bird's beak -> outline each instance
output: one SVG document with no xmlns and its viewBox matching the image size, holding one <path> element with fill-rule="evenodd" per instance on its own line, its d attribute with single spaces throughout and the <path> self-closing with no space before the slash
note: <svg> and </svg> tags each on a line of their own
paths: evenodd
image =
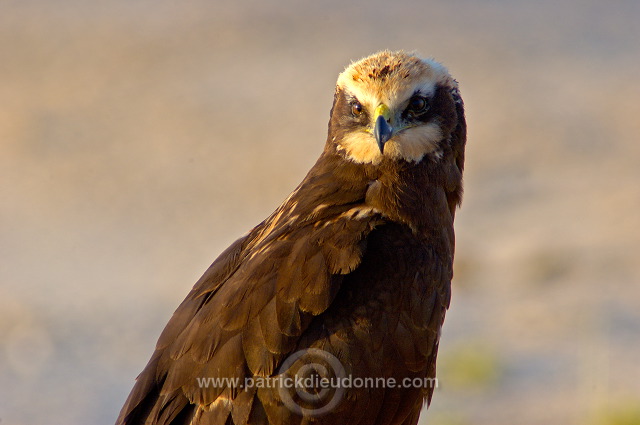
<svg viewBox="0 0 640 425">
<path fill-rule="evenodd" d="M 390 139 L 393 133 L 393 129 L 389 124 L 390 116 L 391 116 L 389 108 L 384 104 L 380 104 L 376 109 L 374 115 L 374 129 L 373 133 L 376 140 L 381 153 L 383 153 L 384 148 L 384 144 Z"/>
</svg>

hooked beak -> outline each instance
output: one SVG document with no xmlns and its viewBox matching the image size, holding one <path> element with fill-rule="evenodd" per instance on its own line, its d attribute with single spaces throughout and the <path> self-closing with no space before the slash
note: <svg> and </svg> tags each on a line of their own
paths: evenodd
<svg viewBox="0 0 640 425">
<path fill-rule="evenodd" d="M 381 153 L 383 153 L 384 148 L 384 144 L 390 139 L 393 134 L 393 129 L 389 124 L 390 116 L 390 112 L 388 107 L 384 104 L 380 104 L 376 109 L 374 115 L 375 122 L 373 134 L 376 140 Z"/>
</svg>

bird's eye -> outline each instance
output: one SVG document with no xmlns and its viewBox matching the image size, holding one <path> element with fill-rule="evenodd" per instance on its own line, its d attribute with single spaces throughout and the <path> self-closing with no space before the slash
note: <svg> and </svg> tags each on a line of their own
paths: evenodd
<svg viewBox="0 0 640 425">
<path fill-rule="evenodd" d="M 363 108 L 361 104 L 358 102 L 356 101 L 351 104 L 351 111 L 354 116 L 358 116 L 362 114 Z"/>
<path fill-rule="evenodd" d="M 407 112 L 408 112 L 414 115 L 424 112 L 430 107 L 426 98 L 422 96 L 413 96 L 409 101 L 407 108 Z"/>
</svg>

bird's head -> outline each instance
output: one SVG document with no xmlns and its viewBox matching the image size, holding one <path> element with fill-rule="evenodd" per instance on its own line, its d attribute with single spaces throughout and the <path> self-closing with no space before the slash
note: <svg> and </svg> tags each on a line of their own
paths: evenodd
<svg viewBox="0 0 640 425">
<path fill-rule="evenodd" d="M 377 165 L 384 159 L 418 162 L 428 155 L 440 157 L 447 142 L 460 122 L 464 126 L 464 117 L 457 83 L 449 74 L 444 66 L 430 59 L 422 59 L 412 54 L 383 51 L 351 64 L 339 75 L 329 127 L 329 141 L 335 149 L 347 158 L 357 163 Z"/>
</svg>

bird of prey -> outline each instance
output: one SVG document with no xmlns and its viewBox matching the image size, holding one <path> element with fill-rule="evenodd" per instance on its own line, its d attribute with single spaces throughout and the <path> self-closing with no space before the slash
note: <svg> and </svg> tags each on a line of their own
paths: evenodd
<svg viewBox="0 0 640 425">
<path fill-rule="evenodd" d="M 300 184 L 270 216 L 226 249 L 210 266 L 172 316 L 158 340 L 156 349 L 121 410 L 116 424 L 178 425 L 315 424 L 416 424 L 423 404 L 431 400 L 434 385 L 414 385 L 434 377 L 440 332 L 449 303 L 454 251 L 454 214 L 461 201 L 466 125 L 458 84 L 441 63 L 404 52 L 383 51 L 350 64 L 338 77 L 324 151 Z M 317 380 L 292 389 L 275 378 L 295 373 Z M 333 380 L 318 381 L 332 373 L 362 385 L 335 384 Z"/>
</svg>

